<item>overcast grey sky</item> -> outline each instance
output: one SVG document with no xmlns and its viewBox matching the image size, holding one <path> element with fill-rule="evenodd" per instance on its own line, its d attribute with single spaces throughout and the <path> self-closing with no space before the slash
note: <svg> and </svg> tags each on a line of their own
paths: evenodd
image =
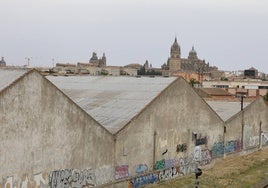
<svg viewBox="0 0 268 188">
<path fill-rule="evenodd" d="M 160 67 L 168 58 L 171 45 L 177 35 L 183 58 L 187 56 L 193 44 L 199 57 L 216 66 L 221 70 L 243 70 L 253 66 L 260 71 L 268 73 L 268 0 L 262 0 L 0 0 L 0 21 L 1 25 L 0 40 L 0 56 L 4 56 L 6 61 L 10 65 L 23 65 L 27 63 L 26 57 L 31 58 L 30 65 L 35 66 L 52 66 L 54 58 L 54 63 L 59 62 L 68 63 L 87 62 L 94 50 L 100 57 L 105 51 L 108 65 L 126 65 L 132 63 L 144 64 L 146 59 L 155 67 Z"/>
</svg>

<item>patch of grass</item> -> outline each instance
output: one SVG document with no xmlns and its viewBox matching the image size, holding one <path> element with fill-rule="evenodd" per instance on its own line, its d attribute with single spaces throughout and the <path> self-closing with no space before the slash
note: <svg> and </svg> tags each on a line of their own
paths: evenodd
<svg viewBox="0 0 268 188">
<path fill-rule="evenodd" d="M 207 170 L 203 170 L 203 174 L 199 178 L 199 188 L 215 188 L 213 187 L 221 188 L 250 188 L 255 185 L 267 178 L 268 178 L 268 147 L 262 151 L 255 152 L 255 153 L 244 156 L 226 158 L 215 164 L 213 168 Z M 146 187 L 169 188 L 173 188 L 177 187 L 184 188 L 193 188 L 195 184 L 195 175 L 191 173 L 191 175 L 180 177 L 174 180 L 153 185 L 149 185 Z"/>
</svg>

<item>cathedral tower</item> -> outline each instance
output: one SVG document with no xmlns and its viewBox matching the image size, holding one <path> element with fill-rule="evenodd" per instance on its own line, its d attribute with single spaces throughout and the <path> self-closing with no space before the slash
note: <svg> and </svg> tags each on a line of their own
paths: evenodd
<svg viewBox="0 0 268 188">
<path fill-rule="evenodd" d="M 175 36 L 175 40 L 171 47 L 170 53 L 170 57 L 169 57 L 167 65 L 170 71 L 176 71 L 181 69 L 181 52 L 180 47 L 177 41 L 177 39 Z"/>
</svg>

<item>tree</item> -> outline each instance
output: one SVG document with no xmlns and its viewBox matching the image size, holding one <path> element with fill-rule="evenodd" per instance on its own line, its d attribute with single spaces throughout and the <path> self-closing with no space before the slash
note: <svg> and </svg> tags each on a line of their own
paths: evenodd
<svg viewBox="0 0 268 188">
<path fill-rule="evenodd" d="M 189 82 L 189 83 L 193 88 L 195 84 L 199 84 L 198 80 L 197 82 L 196 79 L 192 78 L 191 78 Z"/>
</svg>

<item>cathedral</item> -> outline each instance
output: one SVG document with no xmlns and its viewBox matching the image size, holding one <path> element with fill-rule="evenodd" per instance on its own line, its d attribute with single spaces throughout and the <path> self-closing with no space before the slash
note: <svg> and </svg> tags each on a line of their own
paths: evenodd
<svg viewBox="0 0 268 188">
<path fill-rule="evenodd" d="M 176 38 L 175 36 L 175 40 L 171 47 L 170 52 L 170 56 L 167 61 L 167 64 L 163 64 L 162 66 L 162 70 L 168 71 L 171 75 L 177 72 L 190 72 L 205 73 L 209 72 L 213 70 L 217 70 L 217 67 L 210 67 L 208 62 L 207 64 L 205 61 L 198 58 L 197 53 L 194 48 L 194 45 L 192 48 L 190 52 L 189 53 L 188 58 L 181 58 L 181 50 Z"/>
<path fill-rule="evenodd" d="M 102 58 L 98 58 L 97 53 L 93 52 L 92 55 L 92 56 L 89 61 L 89 65 L 90 64 L 94 66 L 101 67 L 105 67 L 106 65 L 106 57 L 104 52 Z"/>
</svg>

